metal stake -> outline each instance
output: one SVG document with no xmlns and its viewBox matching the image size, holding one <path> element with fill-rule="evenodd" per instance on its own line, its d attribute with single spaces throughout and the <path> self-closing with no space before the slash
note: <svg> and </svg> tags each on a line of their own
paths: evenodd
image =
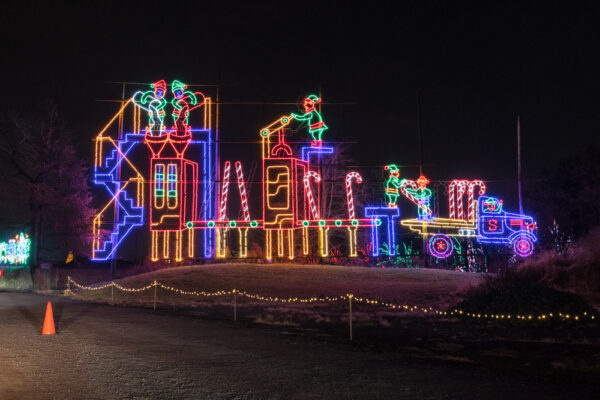
<svg viewBox="0 0 600 400">
<path fill-rule="evenodd" d="M 351 342 L 353 339 L 352 317 L 352 300 L 353 296 L 352 294 L 348 294 L 349 306 L 349 337 Z"/>
</svg>

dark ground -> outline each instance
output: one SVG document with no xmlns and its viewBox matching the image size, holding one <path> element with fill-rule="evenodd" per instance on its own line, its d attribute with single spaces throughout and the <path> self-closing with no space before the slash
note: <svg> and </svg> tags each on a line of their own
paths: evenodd
<svg viewBox="0 0 600 400">
<path fill-rule="evenodd" d="M 363 398 L 470 399 L 593 398 L 595 387 L 591 381 L 542 376 L 499 368 L 482 368 L 478 363 L 462 360 L 437 360 L 399 346 L 366 345 L 369 331 L 358 328 L 355 334 L 364 336 L 351 344 L 340 335 L 323 333 L 290 326 L 268 327 L 246 322 L 211 320 L 165 309 L 155 312 L 146 309 L 117 307 L 81 302 L 67 298 L 5 292 L 0 294 L 0 399 L 36 398 L 40 399 L 107 398 L 163 399 L 200 398 Z M 45 304 L 49 298 L 53 302 L 58 334 L 52 337 L 40 335 Z"/>
</svg>

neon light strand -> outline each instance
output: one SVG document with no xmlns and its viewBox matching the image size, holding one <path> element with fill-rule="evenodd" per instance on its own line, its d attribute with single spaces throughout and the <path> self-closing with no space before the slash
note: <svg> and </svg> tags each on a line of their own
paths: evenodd
<svg viewBox="0 0 600 400">
<path fill-rule="evenodd" d="M 230 172 L 231 162 L 229 161 L 225 161 L 224 166 L 223 176 L 222 183 L 220 205 L 219 210 L 218 221 L 224 221 L 226 217 L 226 211 L 228 195 L 228 189 L 230 176 Z"/>
<path fill-rule="evenodd" d="M 250 216 L 246 191 L 242 168 L 242 165 L 240 161 L 236 161 L 235 164 L 237 181 L 238 183 L 238 188 L 240 193 L 243 216 L 244 221 L 250 221 Z"/>
<path fill-rule="evenodd" d="M 419 216 L 429 219 L 433 212 L 429 206 L 429 200 L 431 196 L 431 191 L 425 187 L 426 183 L 421 183 L 417 184 L 415 181 L 403 179 L 400 184 L 400 192 L 418 207 Z M 421 180 L 421 176 L 419 179 L 421 182 L 425 182 L 426 178 L 422 176 L 425 180 Z"/>
<path fill-rule="evenodd" d="M 187 85 L 175 79 L 171 84 L 173 99 L 170 101 L 173 108 L 172 113 L 173 123 L 174 121 L 173 130 L 179 137 L 188 134 L 190 128 L 188 124 L 189 112 L 205 104 L 205 97 L 203 93 L 199 92 L 192 92 L 187 90 Z"/>
<path fill-rule="evenodd" d="M 307 171 L 303 179 L 306 194 L 312 214 L 313 220 L 318 220 L 319 218 L 318 210 L 314 198 L 313 193 L 311 189 L 310 183 L 310 179 L 313 178 L 316 183 L 319 183 L 321 180 L 320 176 L 317 172 L 313 171 Z"/>
<path fill-rule="evenodd" d="M 481 196 L 477 201 L 478 205 L 479 215 L 477 218 L 478 231 L 479 235 L 477 240 L 481 243 L 498 244 L 503 244 L 512 246 L 514 253 L 521 257 L 527 257 L 533 252 L 534 244 L 537 240 L 537 225 L 531 216 L 507 212 L 503 210 L 502 201 L 494 197 L 488 196 Z"/>
<path fill-rule="evenodd" d="M 318 147 L 322 144 L 322 135 L 328 128 L 319 112 L 316 108 L 317 104 L 321 103 L 322 99 L 315 95 L 312 94 L 305 97 L 302 104 L 302 108 L 303 114 L 299 114 L 291 113 L 291 116 L 298 121 L 305 122 L 308 126 L 308 131 L 313 139 L 313 146 Z"/>
<path fill-rule="evenodd" d="M 475 187 L 479 187 L 478 195 L 482 195 L 486 192 L 486 187 L 485 183 L 481 180 L 473 180 L 468 183 L 468 215 L 467 219 L 472 222 L 474 219 L 474 209 L 476 205 L 474 200 L 475 194 Z"/>
<path fill-rule="evenodd" d="M 116 250 L 132 230 L 143 225 L 144 221 L 144 178 L 133 163 L 128 157 L 133 148 L 143 140 L 140 136 L 128 133 L 122 140 L 114 140 L 110 137 L 104 135 L 107 130 L 116 123 L 121 124 L 124 119 L 124 112 L 129 105 L 134 103 L 129 99 L 96 136 L 95 145 L 94 183 L 102 186 L 110 196 L 110 199 L 105 205 L 95 216 L 92 223 L 92 259 L 101 261 L 115 258 Z M 103 221 L 104 213 L 111 207 L 117 210 L 115 221 L 111 215 L 110 220 L 115 222 L 111 233 L 108 237 L 104 236 Z M 133 185 L 128 184 L 136 182 L 137 193 L 133 196 L 129 190 Z M 107 156 L 104 155 L 105 141 L 111 146 Z M 134 175 L 122 176 L 120 171 L 132 171 Z M 129 168 L 122 168 L 125 164 Z"/>
<path fill-rule="evenodd" d="M 458 219 L 464 219 L 463 194 L 464 195 L 467 190 L 468 185 L 468 181 L 466 180 L 460 180 L 457 186 L 456 206 L 457 210 L 457 215 Z"/>
<path fill-rule="evenodd" d="M 418 206 L 418 202 L 415 197 L 411 194 L 407 192 L 407 187 L 409 187 L 415 190 L 419 187 L 417 185 L 413 180 L 403 179 L 400 185 L 400 192 L 412 202 Z"/>
<path fill-rule="evenodd" d="M 164 120 L 165 114 L 164 109 L 167 103 L 164 97 L 166 93 L 166 82 L 163 80 L 159 80 L 150 86 L 154 89 L 144 92 L 138 91 L 133 95 L 132 100 L 138 107 L 148 112 L 148 125 L 146 129 L 146 134 L 153 136 L 162 136 L 164 129 Z"/>
<path fill-rule="evenodd" d="M 456 179 L 451 181 L 448 189 L 449 199 L 449 217 L 452 219 L 464 219 L 463 196 L 466 191 L 470 181 L 464 180 L 460 180 Z"/>
<path fill-rule="evenodd" d="M 440 233 L 432 236 L 428 243 L 429 254 L 430 254 L 439 259 L 444 259 L 450 256 L 453 252 L 454 248 L 452 240 L 449 236 L 445 234 Z"/>
<path fill-rule="evenodd" d="M 352 180 L 355 179 L 358 184 L 362 183 L 362 177 L 358 172 L 354 171 L 348 173 L 345 180 L 346 186 L 346 194 L 348 211 L 349 219 L 355 219 L 355 214 L 353 197 L 352 186 Z"/>
<path fill-rule="evenodd" d="M 398 191 L 402 183 L 399 178 L 400 178 L 400 171 L 399 167 L 395 164 L 389 164 L 384 167 L 384 170 L 389 171 L 389 175 L 384 184 L 385 190 L 385 195 L 387 199 L 388 207 L 394 208 L 397 207 L 397 200 L 399 196 L 399 192 Z"/>
<path fill-rule="evenodd" d="M 455 202 L 455 194 L 456 186 L 459 181 L 455 180 L 452 180 L 448 188 L 449 210 L 449 218 L 451 219 L 455 219 L 456 217 Z"/>
</svg>

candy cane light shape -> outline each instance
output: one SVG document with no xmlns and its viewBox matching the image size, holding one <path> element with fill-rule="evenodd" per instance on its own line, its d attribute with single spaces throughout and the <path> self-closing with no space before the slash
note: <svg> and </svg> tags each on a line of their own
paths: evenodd
<svg viewBox="0 0 600 400">
<path fill-rule="evenodd" d="M 312 177 L 317 184 L 321 181 L 320 175 L 314 171 L 307 171 L 303 179 L 306 194 L 313 219 L 314 220 L 320 219 L 319 218 L 318 212 L 310 184 L 310 180 Z"/>
<path fill-rule="evenodd" d="M 230 172 L 231 162 L 229 161 L 225 161 L 224 166 L 223 178 L 222 183 L 220 205 L 218 219 L 220 221 L 224 221 L 226 217 L 226 210 L 228 194 L 228 189 L 230 176 Z"/>
<path fill-rule="evenodd" d="M 235 164 L 236 174 L 241 201 L 243 216 L 244 221 L 250 221 L 250 216 L 246 191 L 241 162 L 236 160 Z"/>
<path fill-rule="evenodd" d="M 347 203 L 349 219 L 355 219 L 355 212 L 353 198 L 352 184 L 352 180 L 355 179 L 358 184 L 362 183 L 362 177 L 358 172 L 354 171 L 348 173 L 345 180 L 346 188 Z"/>
<path fill-rule="evenodd" d="M 468 209 L 468 221 L 474 221 L 474 195 L 475 197 L 474 191 L 475 187 L 479 187 L 478 195 L 482 195 L 486 192 L 486 187 L 485 183 L 481 180 L 474 180 L 469 182 L 468 189 L 468 202 L 469 200 Z"/>
</svg>

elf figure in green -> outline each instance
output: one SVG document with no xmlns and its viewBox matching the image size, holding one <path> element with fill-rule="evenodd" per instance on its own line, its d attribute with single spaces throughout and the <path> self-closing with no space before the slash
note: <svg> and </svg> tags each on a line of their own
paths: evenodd
<svg viewBox="0 0 600 400">
<path fill-rule="evenodd" d="M 426 187 L 430 182 L 423 174 L 416 181 L 418 187 L 417 189 L 407 188 L 405 189 L 408 194 L 414 197 L 418 204 L 418 214 L 417 219 L 427 221 L 433 220 L 432 211 L 430 205 L 432 195 L 432 191 Z"/>
<path fill-rule="evenodd" d="M 399 196 L 399 189 L 402 183 L 400 179 L 400 172 L 399 167 L 395 164 L 390 164 L 386 166 L 385 165 L 384 170 L 389 171 L 389 176 L 385 182 L 385 194 L 387 201 L 388 207 L 393 208 L 397 208 L 397 200 Z"/>
<path fill-rule="evenodd" d="M 173 128 L 177 136 L 184 136 L 189 133 L 188 117 L 190 111 L 203 105 L 205 100 L 204 95 L 200 92 L 192 92 L 187 90 L 187 85 L 177 80 L 174 80 L 171 85 L 172 94 L 174 96 L 171 102 L 173 108 L 172 115 L 174 123 Z"/>
<path fill-rule="evenodd" d="M 322 135 L 324 131 L 328 129 L 323 120 L 321 115 L 317 110 L 315 106 L 323 101 L 318 96 L 311 94 L 304 98 L 302 105 L 304 114 L 300 115 L 293 113 L 291 114 L 294 119 L 298 121 L 306 121 L 309 133 L 313 139 L 311 146 L 316 147 L 321 147 L 322 143 Z"/>
<path fill-rule="evenodd" d="M 165 97 L 167 86 L 165 80 L 160 80 L 150 85 L 154 89 L 143 92 L 139 91 L 134 94 L 132 100 L 135 105 L 148 112 L 148 125 L 146 129 L 146 134 L 153 136 L 161 136 L 164 130 L 164 119 L 165 113 L 164 109 L 167 103 Z"/>
</svg>

